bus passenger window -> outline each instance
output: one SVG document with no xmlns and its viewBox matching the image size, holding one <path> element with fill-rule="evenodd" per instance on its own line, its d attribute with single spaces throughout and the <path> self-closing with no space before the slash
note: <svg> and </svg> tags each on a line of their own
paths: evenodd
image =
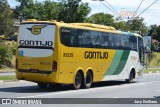
<svg viewBox="0 0 160 107">
<path fill-rule="evenodd" d="M 60 39 L 61 37 L 61 43 L 66 46 L 72 47 L 76 46 L 76 29 L 62 28 L 61 29 L 61 34 Z"/>
<path fill-rule="evenodd" d="M 104 48 L 109 48 L 109 33 L 107 33 L 101 32 L 101 47 Z"/>
<path fill-rule="evenodd" d="M 93 48 L 100 47 L 100 38 L 101 38 L 99 34 L 99 32 L 95 31 L 91 31 L 91 42 L 93 46 Z"/>
<path fill-rule="evenodd" d="M 129 43 L 131 50 L 137 51 L 137 37 L 131 35 L 130 37 L 129 35 Z"/>
<path fill-rule="evenodd" d="M 119 35 L 117 34 L 112 34 L 112 37 L 113 49 L 119 49 L 120 43 Z"/>
<path fill-rule="evenodd" d="M 77 35 L 78 33 L 78 47 L 92 47 L 90 45 L 92 44 L 91 40 L 90 31 L 86 30 L 78 30 Z"/>
</svg>

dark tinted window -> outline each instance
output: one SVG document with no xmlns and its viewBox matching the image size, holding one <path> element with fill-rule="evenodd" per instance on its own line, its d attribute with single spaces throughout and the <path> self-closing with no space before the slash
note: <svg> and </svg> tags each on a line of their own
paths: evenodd
<svg viewBox="0 0 160 107">
<path fill-rule="evenodd" d="M 65 46 L 74 47 L 94 48 L 112 49 L 129 50 L 137 50 L 137 37 L 133 36 L 117 34 L 104 32 L 94 31 L 80 29 L 68 28 L 61 28 L 61 43 L 65 45 Z"/>
<path fill-rule="evenodd" d="M 121 35 L 120 38 L 120 47 L 121 49 L 130 50 L 131 49 L 129 43 L 129 36 L 127 35 Z"/>
<path fill-rule="evenodd" d="M 143 47 L 144 47 L 143 43 L 143 39 L 139 37 L 138 38 L 138 49 L 142 48 Z"/>
<path fill-rule="evenodd" d="M 137 37 L 135 36 L 129 36 L 129 45 L 132 50 L 136 50 L 137 52 Z"/>
<path fill-rule="evenodd" d="M 90 31 L 86 30 L 77 30 L 77 36 L 76 34 L 77 38 L 77 42 L 78 40 L 77 45 L 79 47 L 92 47 L 91 44 L 92 46 L 91 37 Z"/>
<path fill-rule="evenodd" d="M 77 30 L 75 29 L 66 28 L 62 28 L 61 31 L 61 41 L 63 45 L 64 43 L 64 45 L 73 47 L 77 46 Z"/>
<path fill-rule="evenodd" d="M 100 32 L 100 38 L 101 36 L 100 43 L 101 48 L 111 48 L 110 45 L 110 33 L 102 32 Z"/>
</svg>

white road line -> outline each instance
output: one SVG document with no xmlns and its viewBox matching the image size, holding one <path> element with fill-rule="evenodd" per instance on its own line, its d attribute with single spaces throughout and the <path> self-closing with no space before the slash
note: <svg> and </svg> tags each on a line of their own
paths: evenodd
<svg viewBox="0 0 160 107">
<path fill-rule="evenodd" d="M 156 90 L 156 91 L 160 91 L 160 90 Z"/>
<path fill-rule="evenodd" d="M 13 81 L 15 80 L 11 81 L 0 80 L 0 83 L 13 83 L 11 84 L 15 83 L 19 83 L 17 82 L 24 83 L 34 83 L 32 82 L 21 80 L 17 80 Z"/>
<path fill-rule="evenodd" d="M 112 99 L 101 99 L 99 100 L 96 101 L 103 101 L 110 100 Z"/>
<path fill-rule="evenodd" d="M 83 89 L 76 91 L 78 90 L 73 90 L 61 92 L 56 92 L 58 93 L 53 92 L 49 94 L 44 94 L 31 96 L 17 97 L 18 98 L 31 98 L 42 97 L 56 95 L 62 95 L 72 93 L 72 94 L 75 93 L 79 92 L 77 93 L 82 92 L 90 92 L 100 90 L 105 90 L 103 89 L 107 90 L 106 89 L 118 88 L 125 87 L 123 86 L 127 87 L 140 85 L 144 85 L 154 83 L 160 83 L 160 81 L 153 81 L 151 82 L 138 83 L 130 84 L 126 84 L 117 86 L 105 87 L 101 88 L 103 87 L 93 88 L 87 89 Z"/>
<path fill-rule="evenodd" d="M 121 98 L 119 97 L 112 97 L 115 98 Z"/>
</svg>

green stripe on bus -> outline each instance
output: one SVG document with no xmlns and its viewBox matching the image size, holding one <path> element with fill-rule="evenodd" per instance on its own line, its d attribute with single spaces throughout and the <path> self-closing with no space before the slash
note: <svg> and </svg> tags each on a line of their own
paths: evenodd
<svg viewBox="0 0 160 107">
<path fill-rule="evenodd" d="M 118 66 L 120 62 L 122 54 L 123 56 L 123 51 L 121 50 L 117 50 L 115 53 L 115 54 L 110 67 L 106 73 L 105 75 L 111 75 L 115 72 L 117 67 L 118 67 Z"/>
<path fill-rule="evenodd" d="M 130 51 L 129 50 L 125 50 L 124 49 L 123 54 L 121 58 L 120 63 L 119 62 L 117 69 L 116 67 L 116 71 L 112 74 L 114 75 L 117 75 L 121 73 L 124 68 L 124 66 L 125 66 L 128 59 L 128 57 L 130 53 Z"/>
</svg>

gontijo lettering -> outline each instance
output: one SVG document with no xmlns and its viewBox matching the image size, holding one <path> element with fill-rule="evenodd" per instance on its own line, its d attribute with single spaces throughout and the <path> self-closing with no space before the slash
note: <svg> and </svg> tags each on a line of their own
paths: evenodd
<svg viewBox="0 0 160 107">
<path fill-rule="evenodd" d="M 32 40 L 20 40 L 19 43 L 19 45 L 24 46 L 53 46 L 53 42 L 51 41 L 42 41 L 34 40 L 36 41 Z"/>
<path fill-rule="evenodd" d="M 86 51 L 84 55 L 85 59 L 108 59 L 108 52 L 96 52 Z"/>
</svg>

